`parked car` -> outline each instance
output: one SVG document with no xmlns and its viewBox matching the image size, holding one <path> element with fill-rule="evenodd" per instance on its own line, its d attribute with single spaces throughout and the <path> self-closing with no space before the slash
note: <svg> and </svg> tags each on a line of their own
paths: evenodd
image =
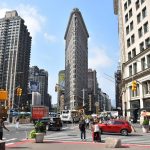
<svg viewBox="0 0 150 150">
<path fill-rule="evenodd" d="M 53 130 L 61 130 L 62 128 L 62 122 L 60 118 L 58 117 L 51 117 L 49 122 L 48 125 L 48 131 Z"/>
<path fill-rule="evenodd" d="M 103 123 L 99 124 L 100 129 L 101 133 L 105 132 L 110 133 L 119 133 L 124 136 L 127 136 L 129 132 L 130 134 L 132 131 L 131 125 L 128 121 L 122 120 L 110 120 L 108 121 L 107 121 Z"/>
</svg>

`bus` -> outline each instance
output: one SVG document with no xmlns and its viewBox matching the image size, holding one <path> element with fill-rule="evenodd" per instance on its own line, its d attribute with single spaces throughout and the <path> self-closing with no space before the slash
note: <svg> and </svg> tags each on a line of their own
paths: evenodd
<svg viewBox="0 0 150 150">
<path fill-rule="evenodd" d="M 61 117 L 62 122 L 71 122 L 69 123 L 79 122 L 80 119 L 80 115 L 79 111 L 75 110 L 62 110 L 60 114 L 60 119 Z"/>
</svg>

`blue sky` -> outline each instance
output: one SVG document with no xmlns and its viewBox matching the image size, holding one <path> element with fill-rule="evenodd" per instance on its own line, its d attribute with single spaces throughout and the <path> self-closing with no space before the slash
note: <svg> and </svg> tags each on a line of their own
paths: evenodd
<svg viewBox="0 0 150 150">
<path fill-rule="evenodd" d="M 118 29 L 118 25 L 117 16 L 114 15 L 113 6 L 113 0 L 49 0 L 0 0 L 0 18 L 3 18 L 7 10 L 17 10 L 18 14 L 24 19 L 30 33 L 33 39 L 32 40 L 31 57 L 30 66 L 37 66 L 41 69 L 45 69 L 49 74 L 49 84 L 48 91 L 52 96 L 52 102 L 54 105 L 57 101 L 57 94 L 55 91 L 55 85 L 58 81 L 58 72 L 64 69 L 65 63 L 65 44 L 64 37 L 67 25 L 69 20 L 70 14 L 73 8 L 78 8 L 81 12 L 89 34 L 88 48 L 89 68 L 95 69 L 97 72 L 97 78 L 99 83 L 99 87 L 106 93 L 107 93 L 112 101 L 112 104 L 114 104 L 115 94 L 115 84 L 108 79 L 114 80 L 106 76 L 108 75 L 114 77 L 114 73 L 117 69 L 119 58 L 119 50 Z"/>
</svg>

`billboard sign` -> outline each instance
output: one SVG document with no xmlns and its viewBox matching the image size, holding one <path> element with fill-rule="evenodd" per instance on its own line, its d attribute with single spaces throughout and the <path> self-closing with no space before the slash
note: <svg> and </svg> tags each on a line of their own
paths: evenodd
<svg viewBox="0 0 150 150">
<path fill-rule="evenodd" d="M 29 81 L 28 90 L 29 93 L 35 92 L 39 92 L 40 88 L 39 90 L 39 82 L 37 81 Z"/>
</svg>

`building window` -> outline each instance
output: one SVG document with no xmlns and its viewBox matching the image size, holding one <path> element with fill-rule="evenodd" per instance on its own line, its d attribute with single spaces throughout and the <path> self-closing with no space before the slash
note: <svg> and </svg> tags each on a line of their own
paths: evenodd
<svg viewBox="0 0 150 150">
<path fill-rule="evenodd" d="M 128 0 L 128 7 L 131 3 L 131 0 Z"/>
<path fill-rule="evenodd" d="M 137 23 L 140 23 L 141 21 L 141 14 L 140 12 L 137 16 Z"/>
<path fill-rule="evenodd" d="M 137 84 L 137 90 L 135 92 L 135 96 L 139 96 L 140 95 L 139 84 Z"/>
<path fill-rule="evenodd" d="M 130 42 L 130 37 L 127 41 L 127 47 L 130 47 L 131 43 Z"/>
<path fill-rule="evenodd" d="M 140 52 L 144 50 L 144 42 L 141 42 L 140 45 Z"/>
<path fill-rule="evenodd" d="M 137 72 L 137 63 L 134 63 L 133 66 L 133 73 L 136 74 Z"/>
<path fill-rule="evenodd" d="M 144 25 L 144 33 L 147 33 L 148 31 L 148 23 L 147 21 Z"/>
<path fill-rule="evenodd" d="M 126 29 L 126 34 L 129 34 L 129 26 L 127 26 Z"/>
<path fill-rule="evenodd" d="M 129 18 L 133 17 L 132 16 L 132 9 L 130 9 L 129 12 Z"/>
<path fill-rule="evenodd" d="M 129 52 L 128 55 L 128 59 L 129 61 L 132 57 L 131 56 L 131 52 Z"/>
<path fill-rule="evenodd" d="M 147 15 L 147 11 L 145 6 L 142 10 L 142 16 L 144 19 Z"/>
<path fill-rule="evenodd" d="M 127 8 L 127 1 L 124 5 L 124 12 Z"/>
<path fill-rule="evenodd" d="M 130 31 L 134 30 L 133 29 L 133 20 L 130 24 Z"/>
<path fill-rule="evenodd" d="M 135 4 L 136 8 L 136 10 L 140 7 L 139 0 L 137 0 Z"/>
<path fill-rule="evenodd" d="M 129 77 L 132 76 L 132 65 L 130 65 L 129 68 Z"/>
<path fill-rule="evenodd" d="M 135 40 L 135 38 L 134 33 L 131 37 L 131 43 L 134 44 Z"/>
<path fill-rule="evenodd" d="M 135 47 L 132 51 L 132 57 L 135 57 L 136 55 L 136 51 Z"/>
<path fill-rule="evenodd" d="M 150 54 L 148 55 L 147 56 L 147 66 L 149 69 L 150 65 Z"/>
<path fill-rule="evenodd" d="M 147 38 L 145 41 L 145 47 L 148 48 L 150 47 L 150 38 Z"/>
<path fill-rule="evenodd" d="M 125 17 L 125 22 L 129 21 L 128 20 L 128 14 L 126 14 Z"/>
<path fill-rule="evenodd" d="M 143 34 L 142 31 L 142 27 L 138 29 L 138 33 L 140 39 L 141 38 Z"/>
<path fill-rule="evenodd" d="M 141 59 L 141 70 L 143 71 L 145 68 L 145 57 Z"/>
<path fill-rule="evenodd" d="M 142 84 L 143 86 L 143 94 L 145 95 L 146 94 L 150 94 L 150 90 L 149 92 L 150 88 L 150 82 L 147 81 Z"/>
<path fill-rule="evenodd" d="M 143 4 L 145 1 L 146 0 L 141 0 L 141 4 Z"/>
</svg>

